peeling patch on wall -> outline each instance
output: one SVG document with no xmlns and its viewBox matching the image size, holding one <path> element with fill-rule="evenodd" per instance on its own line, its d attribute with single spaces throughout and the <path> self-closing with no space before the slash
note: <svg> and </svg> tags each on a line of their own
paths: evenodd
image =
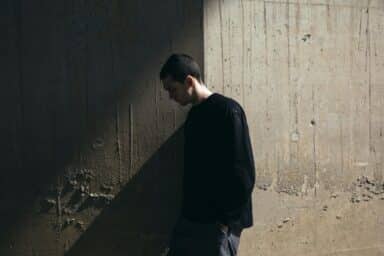
<svg viewBox="0 0 384 256">
<path fill-rule="evenodd" d="M 55 191 L 50 191 L 50 194 L 57 194 L 56 199 L 49 195 L 41 201 L 41 212 L 49 213 L 55 206 L 55 208 L 58 221 L 55 227 L 60 231 L 70 226 L 74 226 L 81 231 L 86 229 L 85 221 L 79 220 L 77 214 L 89 208 L 98 209 L 102 209 L 109 204 L 113 200 L 115 196 L 112 192 L 114 187 L 105 183 L 101 185 L 99 191 L 90 192 L 93 190 L 90 188 L 91 182 L 95 176 L 94 171 L 87 169 L 79 169 L 81 170 L 76 170 L 65 176 L 65 183 L 62 190 L 59 186 Z M 61 220 L 65 217 L 64 221 Z"/>
<path fill-rule="evenodd" d="M 356 180 L 352 185 L 352 194 L 351 199 L 350 199 L 352 203 L 366 202 L 368 201 L 377 199 L 384 200 L 384 182 L 380 182 L 376 180 L 371 180 L 367 177 L 365 176 L 361 176 L 356 179 Z"/>
</svg>

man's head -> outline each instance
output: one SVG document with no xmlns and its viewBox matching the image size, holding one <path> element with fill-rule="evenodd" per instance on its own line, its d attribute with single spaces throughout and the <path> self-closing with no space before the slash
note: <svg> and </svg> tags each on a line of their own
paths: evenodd
<svg viewBox="0 0 384 256">
<path fill-rule="evenodd" d="M 160 78 L 163 84 L 165 90 L 167 90 L 170 98 L 182 105 L 186 105 L 193 102 L 195 96 L 194 94 L 196 85 L 202 84 L 201 72 L 199 66 L 193 58 L 185 54 L 172 54 L 167 60 L 161 69 L 160 74 Z"/>
</svg>

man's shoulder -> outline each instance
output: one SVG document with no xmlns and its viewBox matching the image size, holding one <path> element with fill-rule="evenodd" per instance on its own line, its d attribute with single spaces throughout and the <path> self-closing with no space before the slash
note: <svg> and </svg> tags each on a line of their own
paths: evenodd
<svg viewBox="0 0 384 256">
<path fill-rule="evenodd" d="M 219 109 L 220 110 L 225 112 L 226 113 L 244 113 L 243 109 L 240 103 L 234 99 L 230 97 L 217 93 L 215 93 L 216 98 L 216 104 L 215 104 Z"/>
</svg>

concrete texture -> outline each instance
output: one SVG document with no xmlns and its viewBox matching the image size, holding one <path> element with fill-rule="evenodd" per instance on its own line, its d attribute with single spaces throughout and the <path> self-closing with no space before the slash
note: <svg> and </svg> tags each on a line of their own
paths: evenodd
<svg viewBox="0 0 384 256">
<path fill-rule="evenodd" d="M 192 55 L 203 65 L 202 3 L 198 1 L 150 0 L 124 1 L 84 0 L 28 2 L 8 0 L 0 3 L 2 38 L 0 45 L 2 75 L 0 79 L 3 86 L 0 95 L 2 123 L 1 129 L 0 216 L 0 255 L 46 256 L 59 255 L 158 255 L 165 250 L 170 231 L 178 214 L 180 198 L 180 178 L 182 174 L 182 125 L 187 111 L 169 100 L 168 93 L 163 90 L 158 75 L 161 65 L 172 52 L 185 52 Z"/>
<path fill-rule="evenodd" d="M 384 226 L 383 176 L 384 144 L 383 130 L 384 102 L 384 26 L 384 1 L 323 0 L 267 1 L 258 0 L 246 1 L 206 0 L 204 6 L 205 77 L 207 85 L 212 89 L 237 99 L 244 106 L 247 113 L 253 144 L 257 169 L 257 188 L 254 194 L 255 227 L 245 231 L 240 246 L 240 255 L 384 255 L 384 239 L 382 233 Z"/>
<path fill-rule="evenodd" d="M 1 2 L 1 26 L 4 40 L 0 42 L 2 76 L 0 97 L 2 122 L 1 128 L 0 217 L 0 255 L 46 256 L 59 255 L 163 255 L 166 250 L 167 241 L 179 209 L 182 160 L 182 124 L 189 108 L 183 109 L 171 102 L 158 81 L 158 71 L 166 57 L 172 52 L 185 52 L 193 55 L 204 68 L 206 84 L 213 90 L 235 98 L 244 106 L 248 118 L 257 168 L 257 185 L 254 195 L 254 227 L 243 232 L 239 255 L 372 256 L 384 255 L 384 208 L 383 179 L 384 144 L 383 129 L 384 119 L 384 0 L 252 0 L 158 1 L 152 0 L 118 1 L 54 0 L 34 2 L 6 0 Z"/>
</svg>

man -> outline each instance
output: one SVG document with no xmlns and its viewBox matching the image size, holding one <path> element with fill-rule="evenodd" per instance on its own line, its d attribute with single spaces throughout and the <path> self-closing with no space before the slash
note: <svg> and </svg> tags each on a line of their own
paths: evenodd
<svg viewBox="0 0 384 256">
<path fill-rule="evenodd" d="M 255 170 L 252 150 L 245 113 L 240 105 L 234 100 L 217 93 L 212 93 L 203 83 L 199 66 L 190 56 L 183 54 L 172 54 L 161 69 L 160 76 L 164 89 L 168 91 L 169 97 L 184 106 L 192 103 L 184 127 L 184 135 L 185 139 L 184 150 L 183 198 L 181 215 L 175 227 L 171 238 L 169 256 L 185 256 L 192 255 L 197 256 L 236 255 L 242 230 L 253 225 L 251 195 L 255 180 Z"/>
</svg>

